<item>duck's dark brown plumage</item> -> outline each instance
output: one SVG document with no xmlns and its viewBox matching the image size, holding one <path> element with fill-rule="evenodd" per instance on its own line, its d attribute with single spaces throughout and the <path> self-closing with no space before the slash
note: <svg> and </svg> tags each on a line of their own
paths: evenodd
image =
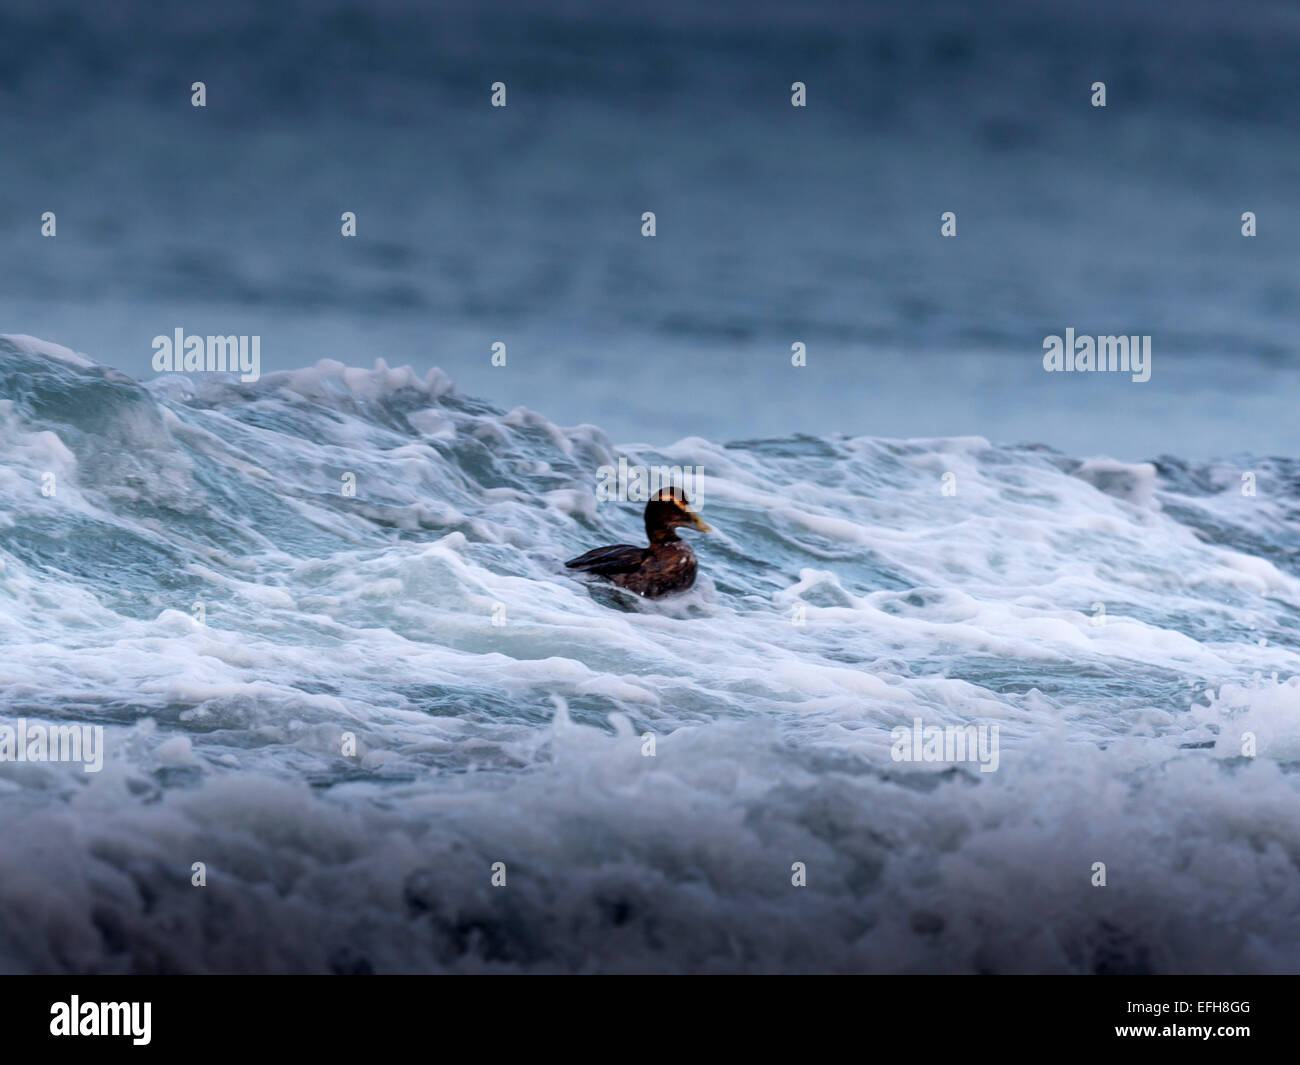
<svg viewBox="0 0 1300 1065">
<path fill-rule="evenodd" d="M 676 527 L 687 527 L 702 531 L 711 530 L 688 506 L 689 500 L 679 488 L 664 488 L 646 504 L 645 524 L 650 546 L 645 548 L 623 545 L 597 548 L 565 563 L 567 567 L 600 576 L 623 588 L 645 597 L 654 598 L 689 589 L 694 583 L 697 567 L 693 550 L 675 534 Z"/>
</svg>

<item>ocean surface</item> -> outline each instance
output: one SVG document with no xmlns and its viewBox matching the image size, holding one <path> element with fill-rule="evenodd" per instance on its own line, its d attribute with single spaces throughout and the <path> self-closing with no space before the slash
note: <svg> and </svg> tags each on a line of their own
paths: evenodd
<svg viewBox="0 0 1300 1065">
<path fill-rule="evenodd" d="M 596 423 L 618 441 L 726 440 L 797 433 L 907 437 L 971 436 L 1141 463 L 1163 453 L 1200 461 L 1235 453 L 1300 455 L 1297 247 L 1300 242 L 1300 8 L 1291 0 L 1000 0 L 632 2 L 417 0 L 224 0 L 220 5 L 7 0 L 0 9 L 0 330 L 42 336 L 144 379 L 158 334 L 261 335 L 265 370 L 291 371 L 320 361 L 441 367 L 467 392 L 507 409 L 524 404 L 563 424 Z M 1151 335 L 1152 380 L 1044 374 L 1042 340 L 1070 328 L 1082 335 Z M 357 237 L 340 236 L 342 212 L 357 213 Z M 942 212 L 956 212 L 957 236 L 940 236 Z M 807 85 L 807 108 L 790 106 L 794 81 Z M 1091 106 L 1093 82 L 1107 83 L 1107 107 Z M 207 107 L 191 107 L 193 82 L 207 85 Z M 644 211 L 656 212 L 657 236 L 641 237 Z M 507 85 L 507 107 L 489 106 L 496 81 Z M 43 212 L 57 215 L 57 237 L 41 236 Z M 795 342 L 807 345 L 807 367 L 790 367 Z M 1240 233 L 1245 211 L 1257 215 L 1257 237 Z M 504 369 L 489 361 L 497 341 L 509 351 Z"/>
<path fill-rule="evenodd" d="M 1162 973 L 1295 971 L 1300 964 L 1300 462 L 1274 456 L 1133 463 L 969 436 L 906 439 L 828 434 L 616 446 L 599 424 L 561 425 L 544 409 L 501 409 L 456 388 L 445 372 L 322 361 L 246 384 L 213 375 L 134 378 L 51 341 L 10 335 L 0 350 L 0 721 L 102 724 L 108 743 L 104 769 L 0 761 L 0 972 L 817 971 Z M 656 602 L 632 601 L 578 579 L 561 562 L 590 547 L 640 538 L 640 506 L 595 498 L 596 470 L 625 456 L 631 463 L 703 466 L 698 507 L 715 532 L 694 539 L 702 574 L 689 594 Z M 891 729 L 923 724 L 999 727 L 998 768 L 894 760 Z M 194 862 L 206 864 L 207 886 L 191 886 Z"/>
</svg>

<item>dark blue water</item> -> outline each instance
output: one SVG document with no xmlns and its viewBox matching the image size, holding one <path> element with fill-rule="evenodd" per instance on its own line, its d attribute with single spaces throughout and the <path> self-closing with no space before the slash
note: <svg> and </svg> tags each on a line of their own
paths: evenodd
<svg viewBox="0 0 1300 1065">
<path fill-rule="evenodd" d="M 0 18 L 0 231 L 5 235 L 0 324 L 84 351 L 140 377 L 149 373 L 152 337 L 172 332 L 262 335 L 265 370 L 294 368 L 322 358 L 445 368 L 461 386 L 506 408 L 522 403 L 561 423 L 597 422 L 621 440 L 833 432 L 903 436 L 973 434 L 1129 459 L 1295 451 L 1300 432 L 1289 410 L 1298 385 L 1294 269 L 1300 154 L 1294 103 L 1300 32 L 1292 5 L 1191 3 L 909 4 L 711 5 L 705 13 L 659 5 L 494 4 L 234 3 L 207 10 L 8 4 Z M 1151 381 L 1044 374 L 1041 341 L 1072 326 L 1079 334 L 1150 334 L 1155 354 Z M 208 108 L 190 107 L 192 81 L 208 84 Z M 359 236 L 340 237 L 342 211 L 357 212 Z M 808 108 L 789 106 L 793 81 L 808 84 Z M 42 211 L 57 212 L 58 237 L 40 237 Z M 491 83 L 507 83 L 507 108 L 489 107 Z M 1090 107 L 1090 85 L 1107 82 L 1108 107 Z M 957 213 L 957 237 L 940 237 L 940 214 Z M 1242 237 L 1240 215 L 1256 212 L 1259 236 Z M 639 235 L 645 210 L 657 213 L 657 236 Z M 808 366 L 790 366 L 792 343 L 807 345 Z M 507 344 L 507 366 L 489 363 L 495 341 Z"/>
</svg>

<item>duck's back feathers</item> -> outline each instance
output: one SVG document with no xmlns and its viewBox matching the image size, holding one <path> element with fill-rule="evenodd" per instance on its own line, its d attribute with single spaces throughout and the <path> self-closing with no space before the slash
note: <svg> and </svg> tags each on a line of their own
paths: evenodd
<svg viewBox="0 0 1300 1065">
<path fill-rule="evenodd" d="M 711 530 L 689 506 L 685 492 L 677 488 L 665 488 L 656 493 L 647 504 L 645 515 L 646 532 L 651 545 L 647 548 L 619 545 L 597 548 L 565 563 L 568 568 L 590 573 L 643 597 L 654 598 L 690 589 L 695 580 L 697 564 L 691 547 L 676 535 L 677 527 L 687 527 L 706 532 Z"/>
<path fill-rule="evenodd" d="M 616 545 L 594 549 L 565 563 L 566 567 L 580 570 L 602 576 L 609 576 L 634 572 L 642 566 L 650 552 L 646 549 L 628 545 Z"/>
<path fill-rule="evenodd" d="M 696 573 L 696 562 L 690 546 L 678 539 L 642 548 L 625 545 L 598 548 L 566 563 L 569 568 L 578 569 L 606 579 L 617 585 L 643 597 L 654 598 L 688 589 L 693 585 Z"/>
</svg>

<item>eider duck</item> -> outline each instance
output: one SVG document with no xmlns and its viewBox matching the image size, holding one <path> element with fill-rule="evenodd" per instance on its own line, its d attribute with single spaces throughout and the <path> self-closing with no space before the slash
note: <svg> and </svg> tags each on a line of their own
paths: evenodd
<svg viewBox="0 0 1300 1065">
<path fill-rule="evenodd" d="M 620 545 L 597 548 L 566 562 L 566 567 L 603 577 L 620 587 L 647 598 L 655 598 L 689 589 L 694 584 L 697 568 L 695 556 L 690 546 L 677 537 L 675 530 L 679 526 L 707 532 L 712 530 L 688 507 L 689 499 L 678 487 L 663 488 L 650 499 L 645 509 L 645 527 L 650 544 L 648 548 Z"/>
</svg>

